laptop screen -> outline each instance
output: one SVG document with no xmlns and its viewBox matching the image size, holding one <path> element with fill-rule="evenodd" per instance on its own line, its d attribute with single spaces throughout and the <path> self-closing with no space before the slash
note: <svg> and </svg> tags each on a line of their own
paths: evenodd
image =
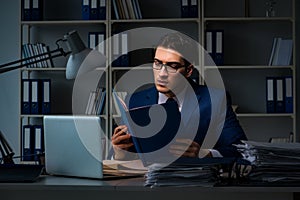
<svg viewBox="0 0 300 200">
<path fill-rule="evenodd" d="M 44 116 L 45 152 L 45 165 L 47 173 L 55 175 L 59 175 L 94 178 L 103 178 L 102 168 L 103 170 L 102 161 L 103 152 L 102 145 L 103 132 L 100 125 L 100 118 L 96 116 L 70 116 L 53 115 L 49 116 Z"/>
</svg>

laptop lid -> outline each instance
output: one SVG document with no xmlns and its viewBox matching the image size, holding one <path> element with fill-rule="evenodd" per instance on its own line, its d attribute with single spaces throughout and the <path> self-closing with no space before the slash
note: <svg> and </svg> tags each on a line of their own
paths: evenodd
<svg viewBox="0 0 300 200">
<path fill-rule="evenodd" d="M 100 124 L 100 118 L 96 116 L 52 116 L 44 116 L 45 151 L 45 164 L 46 170 L 49 174 L 80 177 L 95 178 L 103 178 L 102 153 L 102 141 L 101 143 L 102 132 Z"/>
</svg>

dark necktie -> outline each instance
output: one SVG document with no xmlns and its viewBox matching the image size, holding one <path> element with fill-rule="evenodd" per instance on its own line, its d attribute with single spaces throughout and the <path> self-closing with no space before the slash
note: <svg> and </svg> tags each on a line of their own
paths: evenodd
<svg viewBox="0 0 300 200">
<path fill-rule="evenodd" d="M 168 98 L 166 102 L 167 103 L 175 103 L 176 104 L 178 109 L 179 109 L 179 107 L 177 101 L 173 98 Z"/>
</svg>

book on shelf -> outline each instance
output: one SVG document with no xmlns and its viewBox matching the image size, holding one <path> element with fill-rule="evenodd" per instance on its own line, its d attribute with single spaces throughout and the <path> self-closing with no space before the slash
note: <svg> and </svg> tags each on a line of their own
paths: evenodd
<svg viewBox="0 0 300 200">
<path fill-rule="evenodd" d="M 139 1 L 140 0 L 112 0 L 112 5 L 115 16 L 115 17 L 117 20 L 124 19 L 142 19 L 142 15 L 140 6 Z"/>
<path fill-rule="evenodd" d="M 273 43 L 271 52 L 268 65 L 271 66 L 286 66 L 291 64 L 293 49 L 293 40 L 291 39 L 284 39 L 280 37 L 276 37 L 273 39 Z"/>
<path fill-rule="evenodd" d="M 26 67 L 33 68 L 49 68 L 54 67 L 52 58 L 51 57 L 49 53 L 49 46 L 47 46 L 43 43 L 36 43 L 34 44 L 28 43 L 22 45 L 22 57 L 24 58 L 35 57 L 30 59 L 25 63 L 32 63 Z"/>
<path fill-rule="evenodd" d="M 106 92 L 105 88 L 99 87 L 94 91 L 92 91 L 90 92 L 87 104 L 85 114 L 90 115 L 99 115 L 103 114 L 104 110 L 106 94 Z"/>
</svg>

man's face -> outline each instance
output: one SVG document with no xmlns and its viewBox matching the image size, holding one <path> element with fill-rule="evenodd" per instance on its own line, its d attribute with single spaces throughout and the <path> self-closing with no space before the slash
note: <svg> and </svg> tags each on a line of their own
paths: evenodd
<svg viewBox="0 0 300 200">
<path fill-rule="evenodd" d="M 156 89 L 160 92 L 165 94 L 169 97 L 174 96 L 173 92 L 171 90 L 179 92 L 180 91 L 185 87 L 186 82 L 187 81 L 183 82 L 183 78 L 182 76 L 186 77 L 190 76 L 192 72 L 192 68 L 181 67 L 177 69 L 178 70 L 174 73 L 168 72 L 165 66 L 163 66 L 160 70 L 154 69 L 153 70 L 154 78 Z M 181 54 L 171 49 L 164 48 L 162 47 L 157 47 L 154 59 L 164 64 L 172 63 L 172 65 L 178 63 L 178 66 L 182 66 L 185 64 L 182 58 Z"/>
</svg>

